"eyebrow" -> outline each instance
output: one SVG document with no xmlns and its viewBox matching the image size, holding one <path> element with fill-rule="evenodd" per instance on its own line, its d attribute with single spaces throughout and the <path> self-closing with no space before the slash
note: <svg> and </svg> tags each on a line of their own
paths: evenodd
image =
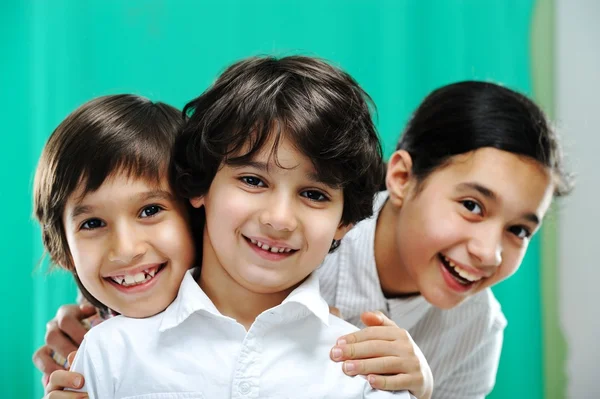
<svg viewBox="0 0 600 399">
<path fill-rule="evenodd" d="M 269 164 L 263 162 L 255 161 L 248 161 L 242 164 L 238 164 L 232 165 L 230 166 L 235 169 L 240 169 L 246 167 L 256 168 L 257 169 L 264 173 L 268 173 Z M 319 174 L 315 172 L 311 172 L 306 174 L 306 178 L 316 183 L 326 184 L 324 185 L 331 186 L 320 179 Z M 296 168 L 282 168 L 285 170 L 292 170 Z"/>
<path fill-rule="evenodd" d="M 175 199 L 174 198 L 173 194 L 167 191 L 159 189 L 158 189 L 146 192 L 141 195 L 140 194 L 139 200 L 144 201 L 146 201 L 152 199 L 167 200 L 167 201 L 171 200 Z"/>
<path fill-rule="evenodd" d="M 496 194 L 490 189 L 480 184 L 471 182 L 465 182 L 467 183 L 462 183 L 458 185 L 458 190 L 475 190 L 488 199 L 493 201 L 498 202 L 498 198 Z"/>
<path fill-rule="evenodd" d="M 71 219 L 75 219 L 79 216 L 83 214 L 92 213 L 93 209 L 93 207 L 85 205 L 76 205 L 73 210 L 71 214 Z"/>
<path fill-rule="evenodd" d="M 133 196 L 133 198 L 137 197 L 137 200 L 141 201 L 156 200 L 162 200 L 169 201 L 174 199 L 174 196 L 170 193 L 163 190 L 157 189 L 141 193 L 139 196 Z M 94 207 L 89 205 L 77 204 L 73 209 L 71 213 L 71 219 L 75 219 L 80 216 L 84 214 L 93 213 Z"/>
<path fill-rule="evenodd" d="M 458 185 L 458 190 L 474 190 L 478 192 L 485 197 L 495 202 L 498 202 L 498 196 L 490 189 L 478 183 L 470 182 L 465 182 L 467 183 L 462 183 Z M 538 216 L 534 213 L 526 213 L 523 217 L 527 220 L 539 226 L 540 221 Z"/>
</svg>

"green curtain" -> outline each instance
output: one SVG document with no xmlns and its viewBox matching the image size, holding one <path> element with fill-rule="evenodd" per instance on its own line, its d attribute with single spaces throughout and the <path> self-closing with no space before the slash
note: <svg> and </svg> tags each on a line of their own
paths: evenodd
<svg viewBox="0 0 600 399">
<path fill-rule="evenodd" d="M 0 25 L 2 45 L 1 104 L 3 134 L 1 198 L 8 204 L 2 236 L 2 298 L 6 308 L 2 331 L 2 397 L 41 398 L 40 374 L 32 367 L 31 354 L 43 342 L 45 324 L 60 304 L 74 301 L 76 291 L 70 277 L 62 272 L 46 274 L 46 266 L 34 270 L 42 252 L 39 231 L 31 219 L 31 188 L 33 172 L 43 144 L 56 125 L 77 106 L 92 97 L 110 93 L 133 92 L 180 106 L 201 92 L 226 65 L 242 57 L 259 54 L 307 54 L 328 58 L 350 72 L 374 98 L 379 110 L 377 123 L 388 156 L 411 112 L 429 91 L 446 83 L 466 79 L 492 80 L 531 94 L 530 57 L 530 33 L 534 0 L 360 0 L 164 1 L 157 0 L 5 1 L 0 7 Z M 497 384 L 492 398 L 523 397 L 534 399 L 543 397 L 542 338 L 540 292 L 540 242 L 536 238 L 519 273 L 495 289 L 509 321 Z"/>
</svg>

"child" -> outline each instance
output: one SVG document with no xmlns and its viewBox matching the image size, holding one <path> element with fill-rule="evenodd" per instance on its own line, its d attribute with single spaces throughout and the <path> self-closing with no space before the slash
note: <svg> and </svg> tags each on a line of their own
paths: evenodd
<svg viewBox="0 0 600 399">
<path fill-rule="evenodd" d="M 329 357 L 329 349 L 336 338 L 357 328 L 329 314 L 328 304 L 320 297 L 318 280 L 312 274 L 329 251 L 334 249 L 352 225 L 371 214 L 373 197 L 382 178 L 381 150 L 364 93 L 351 77 L 321 61 L 304 57 L 252 58 L 237 63 L 227 69 L 207 91 L 184 108 L 190 118 L 175 146 L 174 182 L 180 193 L 205 214 L 199 279 L 186 273 L 175 301 L 162 313 L 143 319 L 115 317 L 89 331 L 71 368 L 86 377 L 85 391 L 95 398 L 118 397 L 328 397 L 332 398 L 409 396 L 405 391 L 395 393 L 373 390 L 365 378 L 348 378 Z M 123 245 L 121 261 L 134 259 L 136 245 Z M 105 278 L 121 278 L 112 273 Z M 152 265 L 163 265 L 158 259 Z"/>
<path fill-rule="evenodd" d="M 98 98 L 83 105 L 66 118 L 51 135 L 40 158 L 34 184 L 34 212 L 42 228 L 42 239 L 53 263 L 72 272 L 84 296 L 94 305 L 133 317 L 147 317 L 161 312 L 173 301 L 185 272 L 193 265 L 195 253 L 187 206 L 185 202 L 174 195 L 169 179 L 170 153 L 183 120 L 179 111 L 170 106 L 133 95 L 112 95 Z"/>
<path fill-rule="evenodd" d="M 506 320 L 490 288 L 515 273 L 520 265 L 532 235 L 538 230 L 554 195 L 565 195 L 570 189 L 569 176 L 564 172 L 559 144 L 542 111 L 526 97 L 504 87 L 485 82 L 462 82 L 443 87 L 430 94 L 416 110 L 388 164 L 386 180 L 387 190 L 378 196 L 373 217 L 358 224 L 345 238 L 339 250 L 328 257 L 321 269 L 322 292 L 330 304 L 339 308 L 348 321 L 357 323 L 362 311 L 378 309 L 408 330 L 427 358 L 435 380 L 434 398 L 484 398 L 494 386 Z M 374 352 L 378 340 L 392 341 L 398 334 L 398 330 L 367 329 L 344 338 L 335 361 L 357 358 L 351 353 L 361 353 L 366 345 Z M 363 372 L 367 363 L 355 359 L 349 363 Z M 380 347 L 378 353 L 398 353 L 398 349 Z M 388 387 L 397 384 L 398 376 L 391 376 L 387 381 Z M 398 374 L 402 367 L 388 368 L 388 374 Z M 380 374 L 378 367 L 368 367 L 370 373 Z"/>
</svg>

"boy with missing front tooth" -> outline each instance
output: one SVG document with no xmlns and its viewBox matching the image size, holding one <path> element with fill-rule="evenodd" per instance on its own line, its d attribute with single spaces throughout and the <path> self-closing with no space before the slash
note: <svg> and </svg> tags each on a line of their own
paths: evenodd
<svg viewBox="0 0 600 399">
<path fill-rule="evenodd" d="M 148 317 L 161 312 L 173 301 L 185 273 L 194 264 L 195 248 L 189 221 L 191 207 L 173 193 L 169 179 L 171 150 L 184 120 L 179 110 L 162 103 L 154 103 L 143 97 L 125 94 L 100 97 L 84 104 L 68 116 L 56 129 L 48 140 L 38 163 L 34 186 L 34 213 L 42 228 L 43 244 L 54 263 L 72 272 L 84 297 L 99 309 L 132 317 Z"/>
<path fill-rule="evenodd" d="M 192 266 L 195 252 L 188 219 L 188 205 L 174 195 L 168 179 L 171 150 L 183 123 L 181 112 L 170 106 L 133 95 L 111 95 L 89 101 L 70 114 L 56 129 L 47 142 L 38 165 L 34 187 L 34 201 L 35 215 L 42 227 L 43 243 L 53 262 L 72 272 L 83 296 L 98 309 L 98 314 L 83 321 L 87 329 L 113 315 L 121 313 L 131 317 L 147 317 L 163 311 L 173 300 L 185 272 Z M 60 364 L 66 364 L 66 359 L 53 352 L 48 354 Z"/>
<path fill-rule="evenodd" d="M 277 398 L 281 397 L 316 398 L 409 397 L 407 392 L 374 391 L 363 377 L 350 378 L 328 357 L 331 344 L 340 336 L 358 329 L 330 314 L 328 304 L 320 297 L 318 280 L 312 273 L 353 224 L 371 215 L 373 197 L 382 178 L 381 150 L 364 92 L 349 75 L 321 61 L 305 57 L 251 58 L 230 66 L 207 91 L 184 108 L 189 118 L 175 146 L 174 169 L 175 187 L 205 218 L 195 225 L 203 228 L 200 277 L 185 275 L 176 299 L 164 312 L 145 319 L 117 317 L 103 323 L 88 332 L 71 369 L 85 375 L 86 385 L 82 390 L 95 397 Z M 133 259 L 133 244 L 127 250 L 123 261 Z"/>
</svg>

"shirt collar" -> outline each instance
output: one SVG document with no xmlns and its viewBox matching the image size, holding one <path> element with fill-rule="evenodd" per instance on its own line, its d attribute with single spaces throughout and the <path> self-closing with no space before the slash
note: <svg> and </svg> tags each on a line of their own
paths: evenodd
<svg viewBox="0 0 600 399">
<path fill-rule="evenodd" d="M 159 328 L 159 332 L 163 332 L 169 329 L 176 327 L 183 322 L 192 314 L 198 311 L 203 310 L 216 315 L 220 315 L 220 313 L 216 308 L 212 302 L 202 290 L 193 276 L 194 269 L 190 269 L 185 275 L 181 284 L 176 298 L 167 308 L 163 313 L 163 317 Z"/>
<path fill-rule="evenodd" d="M 320 289 L 318 277 L 316 273 L 312 273 L 295 289 L 294 289 L 282 303 L 283 306 L 287 303 L 297 303 L 305 307 L 317 317 L 326 325 L 329 325 L 329 315 L 330 317 L 329 307 L 327 303 L 320 293 Z"/>
<path fill-rule="evenodd" d="M 186 273 L 182 282 L 176 298 L 163 313 L 163 317 L 159 329 L 160 332 L 176 327 L 182 323 L 193 313 L 203 310 L 215 315 L 223 317 L 213 303 L 203 291 L 198 284 L 192 275 L 192 269 Z M 296 303 L 302 305 L 320 319 L 325 325 L 329 325 L 329 307 L 326 301 L 321 297 L 318 277 L 313 273 L 286 297 L 280 306 L 282 307 L 287 303 Z"/>
</svg>

